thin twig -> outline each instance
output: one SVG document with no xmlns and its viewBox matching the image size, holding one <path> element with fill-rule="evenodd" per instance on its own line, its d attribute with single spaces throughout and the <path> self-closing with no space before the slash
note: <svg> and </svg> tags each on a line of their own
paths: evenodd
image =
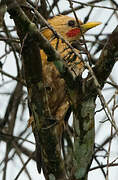
<svg viewBox="0 0 118 180">
<path fill-rule="evenodd" d="M 34 153 L 35 152 L 33 152 L 26 162 L 25 162 L 23 167 L 21 169 L 17 175 L 14 180 L 17 180 L 27 165 L 32 158 L 32 157 Z"/>
<path fill-rule="evenodd" d="M 90 3 L 85 3 L 73 0 L 72 1 L 72 2 L 83 5 L 83 6 L 87 6 L 88 7 L 89 6 L 95 8 L 102 8 L 112 10 L 118 11 L 118 8 L 107 7 L 105 6 L 94 5 Z"/>
</svg>

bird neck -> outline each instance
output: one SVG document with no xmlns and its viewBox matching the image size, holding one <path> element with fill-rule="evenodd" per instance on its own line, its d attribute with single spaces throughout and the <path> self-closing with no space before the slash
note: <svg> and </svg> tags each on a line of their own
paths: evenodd
<svg viewBox="0 0 118 180">
<path fill-rule="evenodd" d="M 51 30 L 47 28 L 43 28 L 41 31 L 41 32 L 46 39 L 50 40 L 53 36 L 53 34 Z"/>
</svg>

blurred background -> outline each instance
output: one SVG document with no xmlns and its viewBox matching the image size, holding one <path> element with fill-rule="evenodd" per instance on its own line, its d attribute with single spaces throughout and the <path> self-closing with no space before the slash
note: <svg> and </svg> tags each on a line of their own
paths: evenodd
<svg viewBox="0 0 118 180">
<path fill-rule="evenodd" d="M 44 180 L 43 173 L 39 176 L 34 158 L 35 142 L 31 127 L 28 127 L 29 116 L 27 99 L 27 89 L 23 84 L 22 79 L 20 74 L 22 67 L 21 49 L 13 20 L 10 17 L 6 10 L 6 8 L 0 0 L 0 13 L 1 17 L 0 21 L 0 179 L 5 180 L 32 180 L 39 179 Z M 85 37 L 88 49 L 93 59 L 93 67 L 99 57 L 104 46 L 107 41 L 109 36 L 118 24 L 118 4 L 117 0 L 88 0 L 82 1 L 76 0 L 72 0 L 75 11 L 79 19 L 84 22 L 91 21 L 99 21 L 103 24 L 92 29 L 86 33 Z M 102 180 L 106 179 L 106 173 L 108 173 L 109 180 L 116 180 L 118 177 L 118 137 L 107 118 L 98 96 L 96 103 L 95 120 L 96 131 L 95 144 L 95 152 L 93 162 L 89 174 L 89 180 L 99 179 Z M 39 12 L 47 19 L 56 15 L 62 14 L 74 17 L 73 13 L 68 0 L 26 0 L 31 6 L 36 7 Z M 113 117 L 114 117 L 116 126 L 118 126 L 118 63 L 116 63 L 106 83 L 102 92 L 111 112 Z M 82 58 L 86 59 L 85 54 Z M 1 16 L 4 14 L 4 20 Z M 5 13 L 2 12 L 3 8 Z M 86 77 L 86 71 L 84 75 Z"/>
</svg>

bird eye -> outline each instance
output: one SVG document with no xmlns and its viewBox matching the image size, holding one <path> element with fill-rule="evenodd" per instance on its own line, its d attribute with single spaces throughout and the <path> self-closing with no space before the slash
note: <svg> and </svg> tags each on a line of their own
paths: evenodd
<svg viewBox="0 0 118 180">
<path fill-rule="evenodd" d="M 75 21 L 73 20 L 69 20 L 68 22 L 68 26 L 75 27 Z"/>
</svg>

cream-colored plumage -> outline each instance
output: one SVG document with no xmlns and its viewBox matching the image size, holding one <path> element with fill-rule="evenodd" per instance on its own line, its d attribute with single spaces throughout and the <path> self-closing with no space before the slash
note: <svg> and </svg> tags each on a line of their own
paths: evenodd
<svg viewBox="0 0 118 180">
<path fill-rule="evenodd" d="M 69 107 L 69 99 L 67 95 L 67 90 L 66 85 L 64 79 L 63 79 L 53 63 L 54 62 L 48 62 L 47 57 L 43 50 L 41 50 L 42 67 L 43 71 L 44 85 L 46 90 L 47 98 L 47 103 L 50 115 L 60 122 L 60 123 L 63 122 L 66 113 Z M 60 15 L 61 16 L 56 16 L 48 21 L 53 28 L 66 40 L 71 43 L 75 40 L 79 40 L 81 36 L 78 25 L 75 19 L 71 17 Z M 57 50 L 65 61 L 68 62 L 68 65 L 75 65 L 78 70 L 79 73 L 83 72 L 84 66 L 83 64 L 78 57 L 75 58 L 73 62 L 69 62 L 74 56 L 74 55 L 71 50 L 62 40 L 55 38 L 53 38 L 54 36 L 51 30 L 47 28 L 44 28 L 41 32 L 51 43 L 52 46 L 57 49 Z M 86 23 L 86 28 L 84 28 L 84 24 L 79 20 L 79 23 L 81 26 L 83 33 L 85 32 L 89 29 L 96 26 L 101 23 L 92 23 L 92 26 L 89 22 L 88 25 L 88 29 Z"/>
<path fill-rule="evenodd" d="M 46 54 L 41 49 L 41 55 L 43 71 L 44 82 L 45 86 L 49 87 L 47 91 L 47 102 L 50 110 L 51 116 L 55 118 L 60 121 L 60 124 L 64 119 L 64 117 L 68 109 L 69 105 L 69 100 L 67 94 L 67 90 L 65 82 L 63 78 L 61 78 L 61 77 L 53 62 L 49 62 L 48 63 Z M 66 16 L 64 16 L 60 15 L 62 16 L 57 16 L 53 18 L 48 21 L 54 28 L 64 39 L 68 40 L 66 36 L 66 32 L 69 32 L 67 31 L 73 28 L 68 26 L 68 22 L 69 20 L 73 20 L 73 18 Z M 68 57 L 69 51 L 71 51 L 72 50 L 68 49 L 66 44 L 62 42 L 62 40 L 56 38 L 51 41 L 51 45 L 55 48 L 57 47 L 57 51 L 61 54 L 62 57 Z M 42 33 L 48 40 L 51 40 L 54 35 L 50 29 L 47 28 L 43 30 Z"/>
</svg>

